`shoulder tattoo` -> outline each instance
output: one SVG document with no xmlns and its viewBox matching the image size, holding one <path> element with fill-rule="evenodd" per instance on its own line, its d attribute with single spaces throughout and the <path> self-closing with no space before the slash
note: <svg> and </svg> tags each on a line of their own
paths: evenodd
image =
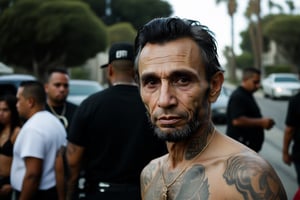
<svg viewBox="0 0 300 200">
<path fill-rule="evenodd" d="M 279 178 L 272 167 L 268 163 L 264 161 L 260 158 L 255 156 L 247 156 L 245 159 L 245 156 L 240 155 L 231 157 L 227 161 L 226 168 L 223 176 L 227 184 L 236 186 L 234 187 L 240 192 L 245 199 L 278 199 L 283 200 L 287 199 L 285 191 L 281 182 Z"/>
</svg>

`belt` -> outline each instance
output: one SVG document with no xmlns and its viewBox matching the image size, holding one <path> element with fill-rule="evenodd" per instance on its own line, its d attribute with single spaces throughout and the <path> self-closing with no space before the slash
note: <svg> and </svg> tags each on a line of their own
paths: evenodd
<svg viewBox="0 0 300 200">
<path fill-rule="evenodd" d="M 46 190 L 38 190 L 31 199 L 34 200 L 38 200 L 43 199 L 43 200 L 47 199 L 51 200 L 49 199 L 55 199 L 59 198 L 57 196 L 57 191 L 56 186 L 53 187 Z M 19 199 L 19 197 L 21 193 L 20 191 L 16 190 L 12 191 L 14 192 L 15 199 Z"/>
<path fill-rule="evenodd" d="M 139 190 L 139 186 L 135 184 L 130 184 L 124 183 L 126 184 L 116 183 L 102 182 L 98 182 L 96 183 L 87 183 L 85 187 L 85 190 L 88 192 L 119 192 L 133 190 Z"/>
</svg>

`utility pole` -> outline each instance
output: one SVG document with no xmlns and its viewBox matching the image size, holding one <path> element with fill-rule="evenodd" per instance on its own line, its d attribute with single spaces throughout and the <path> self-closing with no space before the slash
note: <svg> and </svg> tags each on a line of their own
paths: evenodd
<svg viewBox="0 0 300 200">
<path fill-rule="evenodd" d="M 108 25 L 111 23 L 112 10 L 111 9 L 111 0 L 105 0 L 105 17 L 104 15 L 103 20 L 107 26 Z"/>
</svg>

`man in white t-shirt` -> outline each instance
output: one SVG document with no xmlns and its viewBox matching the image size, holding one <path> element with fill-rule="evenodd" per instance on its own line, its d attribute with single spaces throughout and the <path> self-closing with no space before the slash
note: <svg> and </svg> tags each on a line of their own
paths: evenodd
<svg viewBox="0 0 300 200">
<path fill-rule="evenodd" d="M 17 108 L 20 116 L 26 120 L 16 140 L 13 155 L 13 161 L 11 171 L 11 183 L 17 197 L 17 199 L 36 200 L 51 200 L 58 199 L 58 195 L 56 185 L 55 163 L 58 151 L 66 142 L 66 132 L 61 122 L 53 115 L 49 112 L 45 110 L 46 96 L 43 85 L 37 81 L 27 81 L 21 83 L 17 93 Z"/>
</svg>

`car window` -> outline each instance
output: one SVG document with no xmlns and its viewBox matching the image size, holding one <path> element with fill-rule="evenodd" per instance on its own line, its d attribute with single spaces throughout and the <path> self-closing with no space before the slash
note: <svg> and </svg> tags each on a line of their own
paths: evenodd
<svg viewBox="0 0 300 200">
<path fill-rule="evenodd" d="M 298 82 L 298 79 L 294 77 L 275 77 L 275 80 L 273 81 L 278 82 Z"/>
<path fill-rule="evenodd" d="M 70 94 L 77 95 L 89 94 L 99 91 L 101 88 L 96 85 L 84 85 L 70 84 Z"/>
</svg>

